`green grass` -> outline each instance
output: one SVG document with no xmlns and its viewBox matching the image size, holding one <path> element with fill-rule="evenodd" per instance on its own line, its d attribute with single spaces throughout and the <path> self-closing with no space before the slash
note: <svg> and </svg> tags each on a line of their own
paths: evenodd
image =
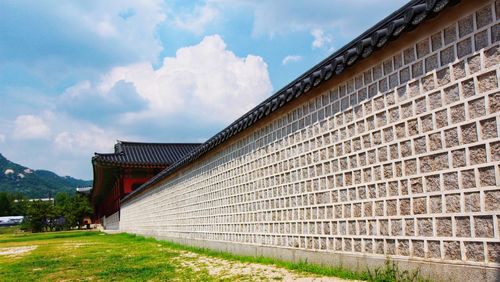
<svg viewBox="0 0 500 282">
<path fill-rule="evenodd" d="M 332 276 L 347 279 L 378 281 L 424 281 L 415 273 L 400 272 L 395 264 L 388 264 L 384 267 L 370 272 L 356 273 L 340 267 L 328 267 L 302 262 L 294 263 L 263 257 L 241 256 L 229 253 L 194 247 L 128 234 L 120 234 L 110 235 L 98 232 L 76 231 L 41 233 L 33 234 L 20 232 L 15 227 L 8 230 L 0 228 L 0 249 L 27 246 L 38 246 L 33 251 L 19 255 L 4 256 L 0 255 L 0 281 L 59 281 L 63 280 L 76 281 L 187 281 L 233 281 L 237 280 L 252 281 L 257 279 L 280 280 L 280 276 L 268 277 L 257 274 L 248 275 L 238 274 L 210 275 L 206 265 L 199 264 L 200 267 L 191 267 L 182 262 L 190 260 L 196 262 L 197 258 L 186 258 L 181 256 L 187 252 L 194 253 L 204 257 L 220 259 L 229 263 L 255 263 L 275 266 L 308 276 Z"/>
<path fill-rule="evenodd" d="M 197 272 L 182 266 L 172 258 L 179 256 L 179 252 L 167 249 L 157 242 L 150 240 L 139 240 L 125 234 L 107 235 L 97 232 L 72 231 L 34 234 L 0 234 L 0 248 L 10 248 L 24 246 L 38 246 L 34 250 L 26 254 L 6 256 L 0 256 L 0 281 L 7 281 L 106 281 L 221 281 L 215 277 L 211 277 L 205 272 L 201 271 Z"/>
</svg>

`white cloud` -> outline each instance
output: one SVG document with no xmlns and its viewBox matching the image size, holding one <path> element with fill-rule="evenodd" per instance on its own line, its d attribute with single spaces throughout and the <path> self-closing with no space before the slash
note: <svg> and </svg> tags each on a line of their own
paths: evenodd
<svg viewBox="0 0 500 282">
<path fill-rule="evenodd" d="M 6 138 L 7 137 L 3 134 L 0 134 L 0 143 L 1 143 L 5 142 Z"/>
<path fill-rule="evenodd" d="M 232 52 L 228 50 L 222 38 L 218 35 L 207 36 L 197 45 L 182 48 L 178 50 L 175 57 L 165 57 L 162 66 L 156 70 L 148 63 L 144 63 L 115 68 L 101 79 L 100 84 L 96 86 L 96 91 L 107 93 L 120 81 L 133 84 L 138 95 L 148 102 L 149 107 L 146 111 L 132 112 L 125 116 L 129 119 L 146 118 L 157 118 L 168 115 L 183 115 L 200 119 L 227 123 L 235 119 L 268 96 L 272 90 L 266 63 L 261 57 L 252 55 L 244 57 L 238 57 Z M 84 83 L 74 89 L 81 88 L 85 89 L 89 86 Z"/>
<path fill-rule="evenodd" d="M 57 134 L 53 140 L 55 148 L 58 153 L 91 156 L 93 152 L 105 152 L 110 151 L 117 138 L 117 136 L 100 128 L 91 125 L 90 127 L 73 131 L 64 131 Z"/>
<path fill-rule="evenodd" d="M 204 3 L 206 4 L 202 6 L 196 5 L 191 13 L 187 14 L 183 14 L 175 16 L 174 22 L 177 27 L 190 31 L 196 34 L 201 34 L 207 26 L 215 21 L 219 15 L 219 10 L 214 6 L 209 3 Z"/>
<path fill-rule="evenodd" d="M 37 116 L 29 115 L 21 115 L 16 118 L 15 123 L 15 127 L 13 136 L 18 139 L 47 139 L 50 135 L 50 129 L 47 125 L 43 119 Z"/>
<path fill-rule="evenodd" d="M 328 49 L 332 48 L 332 44 L 333 40 L 332 36 L 324 33 L 324 31 L 318 28 L 311 30 L 311 35 L 312 35 L 314 39 L 312 43 L 312 47 L 315 48 L 324 48 Z"/>
<path fill-rule="evenodd" d="M 282 64 L 285 65 L 290 64 L 288 63 L 298 62 L 302 60 L 302 56 L 298 55 L 289 55 L 287 56 L 282 60 Z"/>
</svg>

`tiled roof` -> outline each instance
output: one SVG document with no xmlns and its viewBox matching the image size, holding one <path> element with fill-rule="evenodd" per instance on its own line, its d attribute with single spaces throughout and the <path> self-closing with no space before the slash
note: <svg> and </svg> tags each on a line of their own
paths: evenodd
<svg viewBox="0 0 500 282">
<path fill-rule="evenodd" d="M 179 160 L 201 145 L 198 143 L 149 143 L 131 142 L 119 141 L 115 146 L 115 152 L 113 153 L 104 154 L 96 153 L 92 160 L 98 163 L 109 164 L 146 165 L 171 165 Z"/>
<path fill-rule="evenodd" d="M 180 160 L 157 175 L 123 199 L 125 201 L 141 191 L 163 179 L 180 168 L 192 162 L 238 133 L 297 98 L 335 76 L 342 74 L 345 70 L 359 61 L 370 56 L 375 51 L 382 48 L 389 42 L 397 38 L 405 32 L 410 31 L 426 20 L 435 16 L 446 7 L 456 5 L 461 0 L 413 0 L 388 16 L 343 47 L 315 66 L 281 89 L 273 95 L 258 105 Z"/>
</svg>

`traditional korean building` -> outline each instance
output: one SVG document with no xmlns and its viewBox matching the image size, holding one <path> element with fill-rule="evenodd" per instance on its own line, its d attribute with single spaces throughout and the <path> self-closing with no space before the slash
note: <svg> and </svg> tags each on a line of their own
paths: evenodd
<svg viewBox="0 0 500 282">
<path fill-rule="evenodd" d="M 119 220 L 120 200 L 127 195 L 146 182 L 152 177 L 181 158 L 200 145 L 196 143 L 147 143 L 119 141 L 115 144 L 113 153 L 96 153 L 92 160 L 94 175 L 94 180 L 91 195 L 91 199 L 94 210 L 94 220 L 99 222 L 107 219 L 108 227 L 116 225 L 112 222 Z"/>
</svg>

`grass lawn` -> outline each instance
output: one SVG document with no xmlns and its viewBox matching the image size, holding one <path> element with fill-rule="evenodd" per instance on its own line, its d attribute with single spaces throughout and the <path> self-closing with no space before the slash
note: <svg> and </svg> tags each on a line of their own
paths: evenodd
<svg viewBox="0 0 500 282">
<path fill-rule="evenodd" d="M 128 234 L 118 234 L 112 235 L 90 231 L 78 231 L 39 233 L 35 234 L 19 232 L 17 228 L 0 228 L 0 281 L 147 281 L 251 281 L 290 280 L 322 277 L 323 281 L 338 281 L 333 276 L 349 279 L 385 281 L 395 281 L 394 277 L 385 277 L 385 269 L 380 269 L 374 278 L 366 273 L 354 273 L 343 269 L 323 267 L 304 263 L 293 263 L 278 261 L 269 258 L 240 256 L 170 243 Z"/>
<path fill-rule="evenodd" d="M 126 234 L 107 235 L 99 232 L 76 231 L 30 234 L 15 234 L 0 231 L 0 281 L 60 281 L 64 280 L 95 281 L 163 281 L 167 280 L 188 281 L 215 281 L 217 277 L 210 277 L 206 271 L 194 271 L 187 267 L 181 267 L 178 260 L 173 260 L 181 253 L 172 250 L 155 241 Z M 24 251 L 27 247 L 34 249 L 24 253 L 14 253 L 19 250 Z M 15 254 L 2 255 L 2 250 L 6 252 L 10 250 Z"/>
</svg>

